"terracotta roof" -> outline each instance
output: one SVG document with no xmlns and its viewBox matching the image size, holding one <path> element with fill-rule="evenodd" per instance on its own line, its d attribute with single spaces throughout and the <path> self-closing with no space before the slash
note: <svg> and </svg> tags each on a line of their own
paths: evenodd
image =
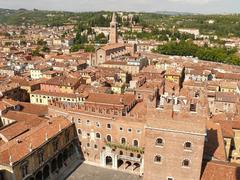
<svg viewBox="0 0 240 180">
<path fill-rule="evenodd" d="M 48 112 L 48 106 L 42 105 L 33 104 L 24 102 L 19 102 L 19 104 L 21 107 L 21 112 L 32 114 L 37 114 L 35 115 L 41 116 L 46 115 Z"/>
<path fill-rule="evenodd" d="M 236 103 L 239 101 L 238 95 L 233 94 L 235 93 L 225 92 L 216 92 L 215 101 L 225 102 L 229 102 Z"/>
<path fill-rule="evenodd" d="M 54 77 L 51 79 L 45 82 L 45 84 L 55 85 L 62 86 L 75 86 L 79 81 L 79 79 L 67 77 L 65 76 L 58 76 Z"/>
<path fill-rule="evenodd" d="M 37 91 L 34 91 L 30 94 L 36 94 L 49 96 L 58 97 L 74 98 L 81 97 L 86 97 L 89 95 L 86 93 L 78 93 L 80 94 L 74 93 L 76 94 L 70 93 L 64 93 L 50 92 L 39 90 L 35 90 Z"/>
<path fill-rule="evenodd" d="M 115 94 L 104 94 L 90 93 L 88 99 L 87 97 L 86 104 L 87 102 L 94 103 L 110 104 L 117 105 L 128 105 L 132 104 L 135 100 L 135 96 L 130 94 L 125 94 L 121 95 Z"/>
<path fill-rule="evenodd" d="M 33 127 L 37 126 L 43 121 L 46 119 L 40 118 L 36 115 L 29 114 L 21 112 L 15 111 L 9 111 L 1 116 L 4 118 L 6 118 L 14 121 L 13 123 L 3 127 L 2 128 L 0 131 L 1 136 L 3 136 L 8 141 L 27 131 Z"/>
<path fill-rule="evenodd" d="M 127 65 L 127 62 L 125 61 L 115 61 L 111 60 L 113 61 L 107 61 L 102 64 L 118 65 Z"/>
<path fill-rule="evenodd" d="M 201 180 L 239 180 L 240 178 L 240 169 L 239 171 L 240 166 L 236 164 L 225 162 L 213 161 L 211 161 L 203 164 L 205 165 L 202 175 Z"/>
<path fill-rule="evenodd" d="M 10 158 L 12 163 L 14 163 L 24 158 L 31 153 L 29 149 L 31 145 L 33 150 L 37 148 L 46 142 L 46 134 L 49 140 L 50 139 L 55 136 L 56 136 L 59 131 L 59 127 L 61 127 L 61 129 L 65 128 L 71 125 L 71 123 L 66 119 L 62 117 L 58 117 L 56 118 L 52 118 L 50 123 L 46 121 L 41 122 L 39 125 L 26 132 L 19 136 L 18 137 L 18 142 L 14 140 L 11 141 L 0 146 L 0 164 L 10 165 Z"/>
<path fill-rule="evenodd" d="M 126 45 L 117 43 L 115 44 L 109 44 L 102 47 L 100 48 L 107 51 L 108 50 L 120 48 L 125 48 L 125 46 Z"/>
</svg>

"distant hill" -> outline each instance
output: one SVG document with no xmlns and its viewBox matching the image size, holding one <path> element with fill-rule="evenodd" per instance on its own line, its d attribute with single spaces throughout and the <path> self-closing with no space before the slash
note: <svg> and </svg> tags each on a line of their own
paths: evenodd
<svg viewBox="0 0 240 180">
<path fill-rule="evenodd" d="M 175 16 L 176 15 L 197 15 L 197 13 L 182 12 L 172 11 L 159 11 L 155 12 L 156 14 L 169 15 Z"/>
</svg>

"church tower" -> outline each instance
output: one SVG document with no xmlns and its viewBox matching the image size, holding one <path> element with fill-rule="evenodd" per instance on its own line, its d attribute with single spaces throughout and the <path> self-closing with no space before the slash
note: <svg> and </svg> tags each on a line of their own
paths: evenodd
<svg viewBox="0 0 240 180">
<path fill-rule="evenodd" d="M 112 20 L 110 24 L 110 32 L 109 43 L 112 44 L 118 43 L 118 39 L 117 28 L 117 24 L 116 17 L 115 13 L 113 13 Z"/>
</svg>

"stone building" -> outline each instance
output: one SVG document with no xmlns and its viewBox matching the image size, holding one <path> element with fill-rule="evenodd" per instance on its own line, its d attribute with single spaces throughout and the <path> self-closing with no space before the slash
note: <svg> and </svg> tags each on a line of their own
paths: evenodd
<svg viewBox="0 0 240 180">
<path fill-rule="evenodd" d="M 30 114 L 23 112 L 14 110 L 8 110 L 1 116 L 1 120 L 3 125 L 0 130 L 0 180 L 19 180 L 23 179 L 28 180 L 57 179 L 63 179 L 78 165 L 84 160 L 80 149 L 80 145 L 74 123 L 62 117 L 57 117 L 48 119 L 41 117 L 39 117 L 35 114 Z"/>
<path fill-rule="evenodd" d="M 176 179 L 199 179 L 200 177 L 204 144 L 204 140 L 206 135 L 205 118 L 198 116 L 198 113 L 193 113 L 189 111 L 190 107 L 190 102 L 183 106 L 183 111 L 174 112 L 170 101 L 160 113 L 156 108 L 158 93 L 157 88 L 154 92 L 142 91 L 137 92 L 142 94 L 140 99 L 137 99 L 138 94 L 125 94 L 121 95 L 101 94 L 88 95 L 92 98 L 87 99 L 82 107 L 70 103 L 68 107 L 58 104 L 52 104 L 49 108 L 49 115 L 54 117 L 59 115 L 64 116 L 70 120 L 75 122 L 79 138 L 82 143 L 81 145 L 85 159 L 90 162 L 104 167 L 108 167 L 144 176 L 145 180 L 163 179 L 170 178 L 167 180 Z"/>
</svg>

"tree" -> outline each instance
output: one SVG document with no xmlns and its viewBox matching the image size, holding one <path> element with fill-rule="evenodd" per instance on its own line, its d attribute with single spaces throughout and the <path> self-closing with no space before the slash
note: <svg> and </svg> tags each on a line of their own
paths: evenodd
<svg viewBox="0 0 240 180">
<path fill-rule="evenodd" d="M 46 45 L 44 45 L 41 50 L 42 51 L 48 53 L 50 52 L 50 50 L 48 46 Z"/>
<path fill-rule="evenodd" d="M 203 46 L 205 47 L 199 47 L 191 42 L 181 41 L 179 42 L 181 43 L 174 42 L 170 42 L 164 45 L 158 46 L 157 50 L 153 51 L 163 54 L 170 55 L 189 56 L 198 57 L 199 59 L 217 62 L 225 63 L 229 64 L 240 65 L 240 59 L 236 54 L 237 50 L 235 49 L 231 49 L 211 47 Z"/>
<path fill-rule="evenodd" d="M 39 48 L 36 49 L 32 51 L 32 56 L 40 56 L 40 52 Z"/>
</svg>

